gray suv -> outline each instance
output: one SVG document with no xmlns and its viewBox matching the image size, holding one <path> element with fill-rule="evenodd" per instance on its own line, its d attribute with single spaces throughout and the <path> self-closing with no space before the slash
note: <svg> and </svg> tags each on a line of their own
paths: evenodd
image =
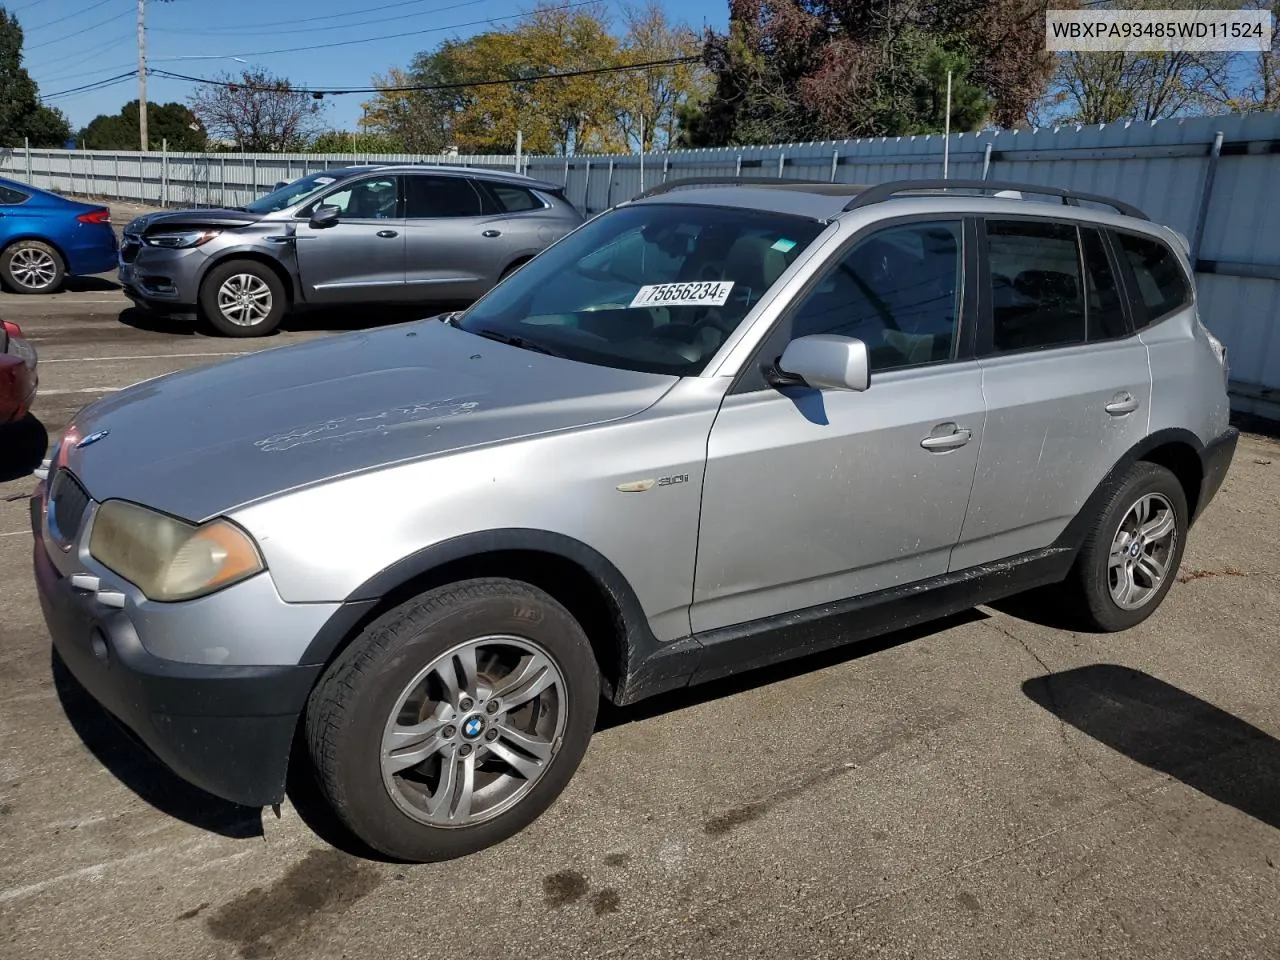
<svg viewBox="0 0 1280 960">
<path fill-rule="evenodd" d="M 1228 417 L 1226 350 L 1201 324 L 1185 239 L 1124 205 L 1046 188 L 962 181 L 911 181 L 864 188 L 798 183 L 672 183 L 591 219 L 463 312 L 290 346 L 148 381 L 83 408 L 58 443 L 32 501 L 35 576 L 55 651 L 81 683 L 177 773 L 216 795 L 253 806 L 281 802 L 289 763 L 309 766 L 340 819 L 372 849 L 407 861 L 453 858 L 501 841 L 537 818 L 566 786 L 589 745 L 601 696 L 618 705 L 914 624 L 1035 587 L 1054 585 L 1084 630 L 1121 631 L 1152 615 L 1174 582 L 1191 526 L 1220 488 L 1238 439 Z"/>
<path fill-rule="evenodd" d="M 193 317 L 201 312 L 217 331 L 231 337 L 261 336 L 273 331 L 289 311 L 315 306 L 376 305 L 474 301 L 506 275 L 583 222 L 558 185 L 512 173 L 472 168 L 397 165 L 352 167 L 319 172 L 285 184 L 244 207 L 150 213 L 126 225 L 119 253 L 118 278 L 129 298 L 148 311 Z"/>
</svg>

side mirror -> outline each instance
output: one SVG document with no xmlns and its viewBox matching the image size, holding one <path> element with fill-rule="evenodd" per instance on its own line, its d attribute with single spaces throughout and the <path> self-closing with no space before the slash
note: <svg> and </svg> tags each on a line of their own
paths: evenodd
<svg viewBox="0 0 1280 960">
<path fill-rule="evenodd" d="M 314 228 L 325 228 L 330 227 L 338 223 L 340 214 L 339 208 L 332 205 L 323 205 L 316 208 L 312 213 L 309 221 L 309 225 Z"/>
<path fill-rule="evenodd" d="M 821 334 L 802 337 L 789 342 L 776 366 L 775 385 L 802 383 L 814 388 L 859 391 L 865 391 L 869 385 L 869 354 L 865 343 L 858 339 L 828 334 Z"/>
</svg>

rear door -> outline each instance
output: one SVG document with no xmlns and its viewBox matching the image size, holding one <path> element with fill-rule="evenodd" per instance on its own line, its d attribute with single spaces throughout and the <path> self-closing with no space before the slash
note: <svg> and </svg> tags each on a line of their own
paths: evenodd
<svg viewBox="0 0 1280 960">
<path fill-rule="evenodd" d="M 477 298 L 495 284 L 509 259 L 504 216 L 486 209 L 487 205 L 479 186 L 469 177 L 408 172 L 405 176 L 407 233 L 405 278 L 408 296 L 415 300 L 465 300 Z"/>
<path fill-rule="evenodd" d="M 563 211 L 552 207 L 534 190 L 519 184 L 495 180 L 477 180 L 477 185 L 486 193 L 494 211 L 507 216 L 501 225 L 511 261 L 529 259 L 570 232 L 576 225 Z"/>
<path fill-rule="evenodd" d="M 1120 457 L 1147 434 L 1152 385 L 1147 351 L 1133 331 L 1115 256 L 1103 232 L 1086 224 L 1040 218 L 999 217 L 979 220 L 979 321 L 977 349 L 988 415 L 972 495 L 950 569 L 959 570 L 1050 546 Z"/>
<path fill-rule="evenodd" d="M 295 244 L 304 297 L 309 302 L 325 304 L 387 302 L 404 299 L 405 223 L 400 211 L 399 176 L 383 173 L 345 184 L 321 196 L 303 210 L 296 225 Z M 339 222 L 327 227 L 311 227 L 308 221 L 313 212 L 323 204 L 339 207 Z"/>
</svg>

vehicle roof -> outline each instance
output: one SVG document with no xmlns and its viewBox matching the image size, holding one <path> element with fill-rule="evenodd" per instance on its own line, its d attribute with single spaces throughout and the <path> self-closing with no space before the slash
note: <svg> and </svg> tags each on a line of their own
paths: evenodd
<svg viewBox="0 0 1280 960">
<path fill-rule="evenodd" d="M 561 190 L 561 185 L 515 172 L 488 167 L 471 167 L 456 165 L 405 162 L 398 163 L 362 164 L 320 171 L 328 175 L 340 177 L 352 176 L 379 170 L 391 170 L 442 174 L 450 176 L 467 176 L 510 183 L 530 188 L 548 190 Z"/>
</svg>

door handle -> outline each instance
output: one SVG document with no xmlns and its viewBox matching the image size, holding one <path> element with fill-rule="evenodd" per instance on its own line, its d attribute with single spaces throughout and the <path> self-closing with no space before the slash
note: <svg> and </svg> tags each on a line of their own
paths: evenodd
<svg viewBox="0 0 1280 960">
<path fill-rule="evenodd" d="M 377 232 L 376 236 L 380 238 L 393 238 L 397 236 L 397 231 L 386 229 L 388 230 L 382 230 Z"/>
<path fill-rule="evenodd" d="M 972 430 L 960 427 L 953 423 L 945 423 L 939 425 L 931 435 L 924 438 L 919 442 L 922 448 L 932 451 L 941 450 L 945 451 L 963 446 L 972 438 Z M 939 433 L 938 431 L 951 427 L 951 433 Z"/>
<path fill-rule="evenodd" d="M 1127 393 L 1119 395 L 1110 402 L 1106 404 L 1104 408 L 1109 415 L 1116 416 L 1121 416 L 1133 412 L 1138 409 L 1139 405 L 1138 399 Z"/>
<path fill-rule="evenodd" d="M 485 230 L 481 235 L 488 238 L 495 238 L 501 236 L 501 231 L 494 229 Z"/>
</svg>

